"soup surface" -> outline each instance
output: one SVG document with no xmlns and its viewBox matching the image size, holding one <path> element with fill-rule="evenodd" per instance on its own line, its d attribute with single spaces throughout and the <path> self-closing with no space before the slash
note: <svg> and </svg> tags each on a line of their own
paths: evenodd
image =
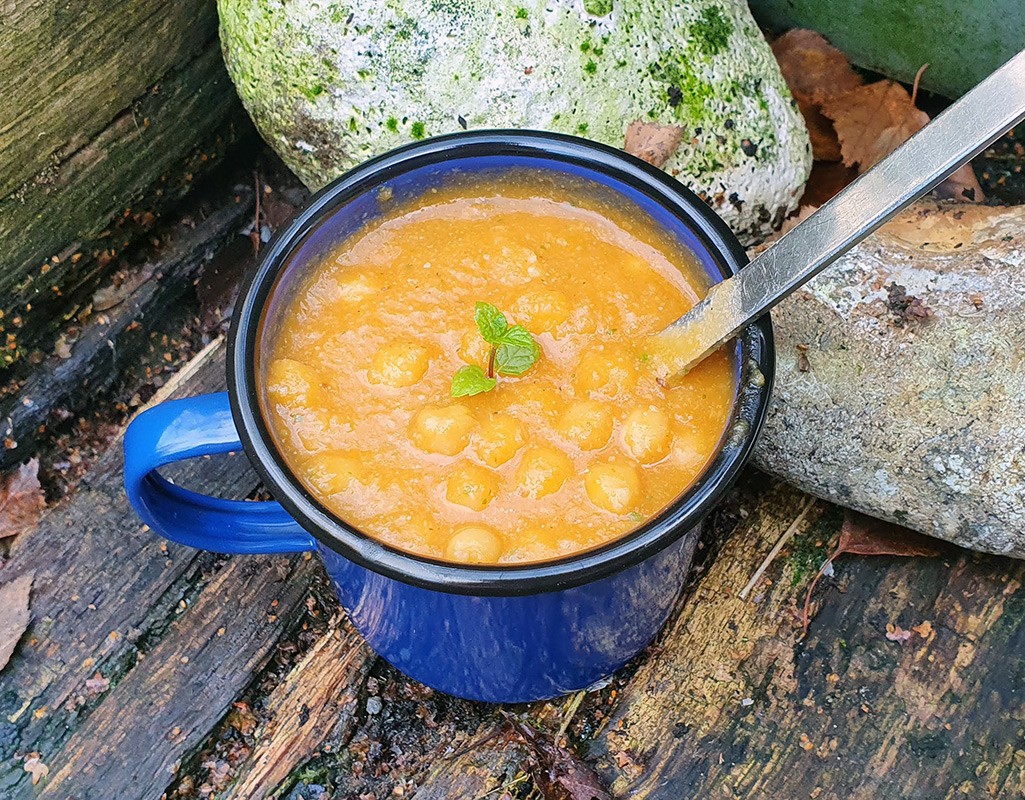
<svg viewBox="0 0 1025 800">
<path fill-rule="evenodd" d="M 689 310 L 706 282 L 690 252 L 642 215 L 605 196 L 601 187 L 558 181 L 525 171 L 435 189 L 406 206 L 383 194 L 384 213 L 305 271 L 266 328 L 261 368 L 266 392 L 262 404 L 282 457 L 313 495 L 344 521 L 396 548 L 457 563 L 502 563 L 550 560 L 599 546 L 625 534 L 665 508 L 691 484 L 715 453 L 732 410 L 736 383 L 730 355 L 715 353 L 670 390 L 661 386 L 658 360 L 645 351 L 645 338 Z M 519 376 L 496 374 L 494 388 L 471 396 L 452 397 L 453 376 L 469 364 L 486 377 L 492 352 L 474 320 L 477 303 L 488 303 L 504 313 L 508 326 L 524 326 L 539 347 L 539 358 Z"/>
</svg>

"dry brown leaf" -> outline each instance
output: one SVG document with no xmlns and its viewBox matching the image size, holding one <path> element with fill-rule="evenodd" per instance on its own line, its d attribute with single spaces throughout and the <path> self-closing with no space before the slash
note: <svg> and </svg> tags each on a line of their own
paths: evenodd
<svg viewBox="0 0 1025 800">
<path fill-rule="evenodd" d="M 933 557 L 939 555 L 941 551 L 936 540 L 896 524 L 880 520 L 851 510 L 846 510 L 838 546 L 833 558 L 841 554 L 911 556 Z"/>
<path fill-rule="evenodd" d="M 823 113 L 832 120 L 840 143 L 843 161 L 848 166 L 858 165 L 859 172 L 865 172 L 893 151 L 929 122 L 929 116 L 914 106 L 911 96 L 900 84 L 886 80 L 857 88 L 845 94 L 825 101 L 822 106 Z M 981 202 L 986 198 L 970 164 L 965 164 L 935 189 L 937 196 L 972 202 Z"/>
<path fill-rule="evenodd" d="M 41 759 L 39 752 L 32 752 L 27 755 L 23 764 L 23 769 L 31 775 L 31 781 L 32 785 L 37 785 L 41 779 L 49 774 L 49 768 Z"/>
<path fill-rule="evenodd" d="M 28 573 L 13 580 L 0 585 L 0 671 L 6 666 L 20 639 L 27 628 L 30 620 L 29 602 L 34 573 Z"/>
<path fill-rule="evenodd" d="M 981 202 L 985 199 L 985 195 L 971 165 L 965 164 L 946 179 L 933 190 L 935 195 L 942 199 L 954 199 L 964 202 Z"/>
<path fill-rule="evenodd" d="M 42 511 L 45 506 L 45 499 L 38 480 L 38 460 L 33 458 L 13 472 L 0 487 L 0 538 L 11 536 L 32 528 L 38 523 Z"/>
<path fill-rule="evenodd" d="M 903 644 L 911 638 L 912 632 L 904 629 L 897 625 L 888 623 L 886 626 L 886 633 L 885 635 L 888 640 Z"/>
<path fill-rule="evenodd" d="M 507 723 L 532 751 L 531 767 L 530 772 L 543 796 L 555 800 L 611 800 L 611 796 L 601 783 L 593 769 L 568 749 L 558 746 L 543 734 L 513 715 L 503 711 L 503 715 Z"/>
<path fill-rule="evenodd" d="M 922 639 L 928 639 L 933 633 L 933 628 L 930 620 L 926 620 L 917 626 L 913 626 L 911 630 L 918 634 Z"/>
<path fill-rule="evenodd" d="M 652 165 L 661 168 L 677 150 L 682 140 L 684 130 L 680 126 L 635 120 L 627 127 L 623 149 L 628 153 L 638 157 Z"/>
<path fill-rule="evenodd" d="M 913 105 L 910 96 L 903 86 L 891 80 L 884 80 L 856 88 L 842 95 L 831 97 L 822 103 L 823 114 L 832 120 L 840 142 L 843 163 L 848 166 L 858 165 L 860 172 L 865 172 L 927 124 L 930 117 Z"/>
<path fill-rule="evenodd" d="M 772 49 L 785 80 L 805 119 L 815 159 L 822 161 L 839 161 L 841 157 L 840 145 L 832 124 L 821 112 L 821 104 L 829 99 L 843 94 L 861 85 L 863 80 L 850 66 L 843 53 L 828 43 L 826 39 L 814 31 L 798 29 L 787 32 L 772 43 Z"/>
<path fill-rule="evenodd" d="M 814 162 L 811 172 L 798 206 L 821 206 L 838 193 L 857 177 L 857 170 L 841 163 L 839 159 L 835 161 L 828 161 L 818 160 Z"/>
</svg>

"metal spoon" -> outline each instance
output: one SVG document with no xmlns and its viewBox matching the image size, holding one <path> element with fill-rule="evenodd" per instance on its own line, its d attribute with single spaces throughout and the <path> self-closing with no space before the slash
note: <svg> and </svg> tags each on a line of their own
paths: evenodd
<svg viewBox="0 0 1025 800">
<path fill-rule="evenodd" d="M 907 141 L 750 262 L 734 276 L 712 287 L 705 298 L 686 314 L 652 338 L 662 358 L 668 362 L 670 379 L 677 378 L 837 259 L 841 255 L 964 164 L 1025 117 L 1025 51 L 1021 51 Z"/>
</svg>

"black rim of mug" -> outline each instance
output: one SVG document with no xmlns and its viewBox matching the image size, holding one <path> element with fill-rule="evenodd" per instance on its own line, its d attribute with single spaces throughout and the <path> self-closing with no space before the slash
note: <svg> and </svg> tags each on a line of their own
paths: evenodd
<svg viewBox="0 0 1025 800">
<path fill-rule="evenodd" d="M 359 165 L 318 192 L 266 246 L 259 261 L 244 277 L 229 334 L 227 376 L 233 417 L 248 457 L 276 500 L 325 547 L 374 572 L 419 587 L 452 593 L 488 596 L 516 596 L 562 590 L 604 578 L 648 559 L 698 525 L 729 489 L 748 458 L 765 417 L 774 376 L 774 341 L 768 313 L 741 333 L 741 374 L 732 421 L 718 452 L 699 479 L 662 512 L 637 529 L 601 547 L 549 562 L 482 566 L 464 566 L 420 556 L 385 545 L 334 516 L 291 473 L 277 449 L 260 410 L 255 365 L 262 313 L 278 276 L 306 235 L 344 203 L 407 171 L 454 158 L 515 155 L 567 162 L 616 178 L 651 198 L 686 224 L 704 246 L 724 276 L 732 275 L 747 262 L 745 251 L 728 227 L 702 200 L 664 172 L 620 150 L 572 136 L 538 131 L 493 130 L 458 133 L 427 139 L 396 149 Z"/>
</svg>

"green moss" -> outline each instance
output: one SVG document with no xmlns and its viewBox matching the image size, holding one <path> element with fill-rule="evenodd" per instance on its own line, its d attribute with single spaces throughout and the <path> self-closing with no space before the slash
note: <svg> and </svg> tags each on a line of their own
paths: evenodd
<svg viewBox="0 0 1025 800">
<path fill-rule="evenodd" d="M 816 574 L 821 567 L 829 553 L 828 545 L 823 544 L 817 530 L 813 529 L 803 534 L 795 536 L 790 546 L 790 552 L 787 558 L 787 562 L 791 570 L 791 586 L 796 587 Z"/>
<path fill-rule="evenodd" d="M 587 13 L 593 16 L 602 17 L 611 13 L 614 5 L 614 0 L 584 0 L 584 8 Z"/>
<path fill-rule="evenodd" d="M 724 50 L 733 31 L 733 23 L 725 17 L 720 9 L 716 6 L 709 6 L 702 10 L 701 17 L 690 26 L 690 36 L 699 50 L 706 55 L 713 56 Z"/>
<path fill-rule="evenodd" d="M 584 122 L 578 125 L 576 129 L 577 133 L 582 135 L 587 133 L 588 129 L 588 123 Z"/>
<path fill-rule="evenodd" d="M 389 131 L 396 132 L 398 131 L 398 120 L 394 117 L 390 117 L 386 122 L 386 127 Z"/>
<path fill-rule="evenodd" d="M 415 139 L 419 140 L 425 138 L 425 127 L 423 122 L 417 121 L 412 124 L 410 131 L 410 135 Z"/>
<path fill-rule="evenodd" d="M 306 87 L 297 87 L 302 94 L 309 100 L 314 100 L 323 93 L 324 87 L 320 84 L 316 84 Z"/>
<path fill-rule="evenodd" d="M 590 40 L 585 40 L 580 44 L 580 48 L 581 52 L 586 53 L 591 49 L 591 44 Z"/>
<path fill-rule="evenodd" d="M 688 123 L 695 122 L 705 117 L 706 103 L 714 98 L 716 94 L 714 87 L 696 74 L 689 58 L 682 51 L 666 50 L 657 61 L 649 66 L 649 72 L 655 80 L 665 84 L 664 97 L 666 103 L 681 122 Z"/>
<path fill-rule="evenodd" d="M 518 19 L 528 19 L 528 14 L 527 9 L 522 7 L 518 7 L 515 12 L 515 17 Z"/>
<path fill-rule="evenodd" d="M 597 64 L 593 59 L 589 59 L 584 66 L 585 73 L 592 75 L 596 73 L 597 69 Z"/>
</svg>

